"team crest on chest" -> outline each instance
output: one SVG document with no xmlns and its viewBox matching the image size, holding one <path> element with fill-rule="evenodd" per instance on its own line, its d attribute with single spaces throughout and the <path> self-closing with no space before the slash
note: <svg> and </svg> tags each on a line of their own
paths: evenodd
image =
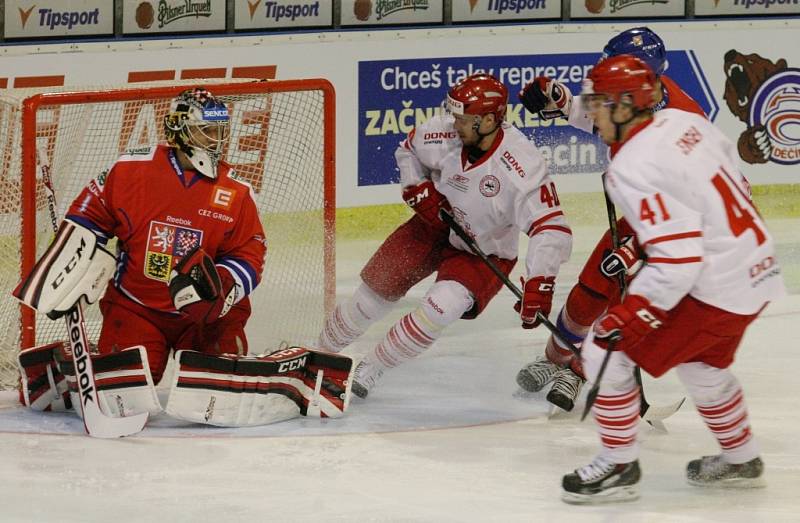
<svg viewBox="0 0 800 523">
<path fill-rule="evenodd" d="M 192 249 L 202 243 L 203 231 L 186 227 L 182 227 L 157 221 L 151 221 L 145 258 L 144 273 L 148 278 L 166 282 L 173 267 Z"/>
<path fill-rule="evenodd" d="M 479 187 L 480 192 L 483 196 L 488 197 L 494 197 L 499 193 L 500 189 L 500 182 L 496 176 L 490 174 L 483 177 L 480 182 Z"/>
</svg>

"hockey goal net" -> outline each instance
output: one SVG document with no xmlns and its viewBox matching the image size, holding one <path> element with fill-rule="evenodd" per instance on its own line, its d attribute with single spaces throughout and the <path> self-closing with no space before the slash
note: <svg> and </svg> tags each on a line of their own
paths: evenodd
<svg viewBox="0 0 800 523">
<path fill-rule="evenodd" d="M 247 330 L 251 352 L 256 353 L 287 343 L 312 343 L 322 326 L 325 312 L 333 303 L 335 288 L 334 255 L 335 178 L 334 169 L 334 89 L 326 80 L 224 81 L 193 81 L 163 85 L 137 84 L 122 88 L 82 90 L 58 92 L 4 91 L 0 101 L 0 275 L 5 293 L 0 311 L 0 387 L 7 390 L 18 386 L 16 355 L 21 348 L 66 338 L 62 321 L 51 321 L 11 299 L 10 291 L 41 255 L 53 237 L 52 220 L 42 174 L 49 172 L 56 197 L 56 218 L 59 222 L 73 199 L 88 182 L 110 166 L 124 150 L 164 141 L 162 121 L 172 98 L 189 86 L 204 85 L 228 105 L 231 116 L 231 137 L 224 153 L 226 161 L 252 185 L 269 246 L 262 282 L 251 297 L 253 312 Z M 97 339 L 102 324 L 97 304 L 86 309 L 89 339 Z"/>
</svg>

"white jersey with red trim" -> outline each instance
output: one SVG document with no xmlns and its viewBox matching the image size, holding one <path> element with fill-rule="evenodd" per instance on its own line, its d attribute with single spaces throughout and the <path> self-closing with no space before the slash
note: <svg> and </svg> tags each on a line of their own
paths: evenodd
<svg viewBox="0 0 800 523">
<path fill-rule="evenodd" d="M 526 260 L 527 276 L 556 276 L 561 264 L 568 259 L 571 251 L 572 237 L 560 205 L 554 183 L 548 175 L 545 161 L 534 144 L 513 126 L 503 123 L 492 148 L 473 164 L 469 163 L 466 152 L 453 126 L 453 116 L 437 115 L 414 130 L 395 152 L 403 189 L 431 178 L 437 190 L 445 196 L 452 207 L 454 216 L 485 253 L 508 259 L 517 259 L 520 230 L 530 236 Z M 451 231 L 450 242 L 454 247 L 469 252 L 467 245 Z"/>
<path fill-rule="evenodd" d="M 607 178 L 607 189 L 614 203 L 620 206 L 647 255 L 647 263 L 630 285 L 629 292 L 646 297 L 655 306 L 665 310 L 671 309 L 687 294 L 705 303 L 738 314 L 751 314 L 785 293 L 773 239 L 749 197 L 747 182 L 739 171 L 736 147 L 710 122 L 702 116 L 675 109 L 665 109 L 654 114 L 653 120 L 628 139 L 610 163 Z"/>
</svg>

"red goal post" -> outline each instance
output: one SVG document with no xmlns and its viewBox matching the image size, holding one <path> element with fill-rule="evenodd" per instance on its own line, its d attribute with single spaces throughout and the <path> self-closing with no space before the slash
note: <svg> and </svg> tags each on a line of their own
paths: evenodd
<svg viewBox="0 0 800 523">
<path fill-rule="evenodd" d="M 124 150 L 164 141 L 162 120 L 172 98 L 190 86 L 203 85 L 228 105 L 231 115 L 231 138 L 224 152 L 225 159 L 253 188 L 269 246 L 262 282 L 252 296 L 253 314 L 247 327 L 251 353 L 276 347 L 282 342 L 313 343 L 335 298 L 335 90 L 327 80 L 195 80 L 148 86 L 137 84 L 118 88 L 35 93 L 7 91 L 0 96 L 0 151 L 2 192 L 0 196 L 2 259 L 15 258 L 10 272 L 0 259 L 0 278 L 5 279 L 6 301 L 14 304 L 0 309 L 0 388 L 8 389 L 17 385 L 15 358 L 20 347 L 27 347 L 66 337 L 62 322 L 53 322 L 14 302 L 8 294 L 22 274 L 26 274 L 52 239 L 52 227 L 42 177 L 43 169 L 49 170 L 57 200 L 58 221 L 84 185 L 111 165 Z M 90 339 L 97 339 L 101 321 L 96 305 L 87 309 L 87 329 Z M 19 252 L 13 256 L 15 233 Z"/>
</svg>

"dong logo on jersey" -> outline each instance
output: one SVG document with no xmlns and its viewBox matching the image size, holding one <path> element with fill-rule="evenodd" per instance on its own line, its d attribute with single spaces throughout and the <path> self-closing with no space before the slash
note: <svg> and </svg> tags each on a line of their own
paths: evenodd
<svg viewBox="0 0 800 523">
<path fill-rule="evenodd" d="M 526 173 L 520 164 L 512 154 L 508 151 L 504 151 L 500 158 L 501 161 L 508 170 L 517 174 L 524 179 Z"/>
<path fill-rule="evenodd" d="M 167 282 L 172 269 L 186 253 L 202 243 L 203 231 L 186 227 L 182 227 L 157 221 L 151 221 L 144 265 L 144 274 L 149 278 L 161 281 Z"/>
</svg>

